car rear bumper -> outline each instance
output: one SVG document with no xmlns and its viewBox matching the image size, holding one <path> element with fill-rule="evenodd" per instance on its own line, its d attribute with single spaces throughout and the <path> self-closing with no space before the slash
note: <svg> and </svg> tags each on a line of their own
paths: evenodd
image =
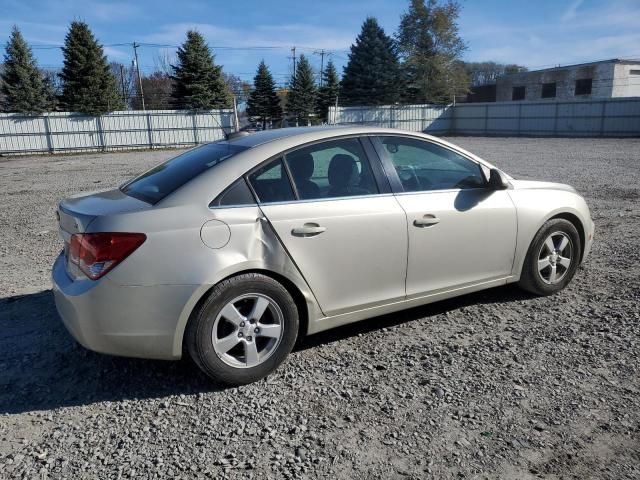
<svg viewBox="0 0 640 480">
<path fill-rule="evenodd" d="M 179 359 L 182 353 L 174 348 L 178 321 L 185 306 L 199 287 L 195 285 L 121 286 L 109 281 L 108 276 L 94 282 L 88 279 L 74 280 L 66 273 L 65 258 L 61 253 L 54 263 L 52 274 L 54 296 L 57 309 L 67 330 L 84 347 L 97 352 L 121 356 L 160 359 Z"/>
</svg>

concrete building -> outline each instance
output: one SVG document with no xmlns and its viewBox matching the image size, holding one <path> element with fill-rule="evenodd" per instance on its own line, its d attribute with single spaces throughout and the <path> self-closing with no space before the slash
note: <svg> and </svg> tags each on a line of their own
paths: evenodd
<svg viewBox="0 0 640 480">
<path fill-rule="evenodd" d="M 620 97 L 640 97 L 640 60 L 628 60 L 612 59 L 603 61 L 523 72 L 508 75 L 498 78 L 496 89 L 496 101 L 557 101 L 597 99 Z"/>
</svg>

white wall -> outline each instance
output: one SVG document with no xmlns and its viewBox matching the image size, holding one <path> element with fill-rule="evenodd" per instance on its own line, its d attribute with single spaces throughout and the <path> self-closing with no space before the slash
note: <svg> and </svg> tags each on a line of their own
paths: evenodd
<svg viewBox="0 0 640 480">
<path fill-rule="evenodd" d="M 640 63 L 634 64 L 616 64 L 615 69 L 614 82 L 612 96 L 615 97 L 640 97 Z"/>
</svg>

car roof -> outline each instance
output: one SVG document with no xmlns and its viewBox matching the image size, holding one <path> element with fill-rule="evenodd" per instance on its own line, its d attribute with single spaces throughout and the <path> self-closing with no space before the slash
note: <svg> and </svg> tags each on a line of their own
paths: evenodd
<svg viewBox="0 0 640 480">
<path fill-rule="evenodd" d="M 393 131 L 390 129 L 365 127 L 361 126 L 341 126 L 293 127 L 269 130 L 265 130 L 229 139 L 228 143 L 236 145 L 251 148 L 260 145 L 278 140 L 288 139 L 299 136 L 307 136 L 314 133 L 313 138 L 319 140 L 336 136 L 355 134 L 363 134 L 389 131 Z"/>
</svg>

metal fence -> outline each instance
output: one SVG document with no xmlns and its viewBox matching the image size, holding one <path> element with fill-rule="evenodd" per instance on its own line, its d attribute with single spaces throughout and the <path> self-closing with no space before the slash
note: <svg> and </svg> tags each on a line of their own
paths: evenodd
<svg viewBox="0 0 640 480">
<path fill-rule="evenodd" d="M 125 149 L 154 148 L 189 146 L 224 138 L 224 133 L 234 129 L 233 112 L 229 110 L 218 110 L 202 112 L 193 112 L 170 110 L 154 110 L 150 111 L 129 111 L 117 112 L 95 117 L 62 112 L 48 113 L 34 116 L 21 114 L 0 114 L 0 155 L 35 153 L 54 153 L 80 151 L 104 151 Z"/>
<path fill-rule="evenodd" d="M 369 107 L 332 107 L 330 111 L 330 120 L 337 124 L 361 124 L 382 126 L 438 134 L 486 135 L 575 136 L 595 137 L 606 136 L 614 137 L 633 136 L 640 136 L 640 97 L 560 102 L 504 102 L 459 104 L 446 106 L 420 105 Z"/>
<path fill-rule="evenodd" d="M 332 124 L 355 124 L 381 126 L 414 131 L 420 131 L 434 133 L 445 133 L 449 131 L 451 123 L 452 106 L 426 105 L 400 105 L 364 107 L 330 107 L 328 121 Z"/>
</svg>

